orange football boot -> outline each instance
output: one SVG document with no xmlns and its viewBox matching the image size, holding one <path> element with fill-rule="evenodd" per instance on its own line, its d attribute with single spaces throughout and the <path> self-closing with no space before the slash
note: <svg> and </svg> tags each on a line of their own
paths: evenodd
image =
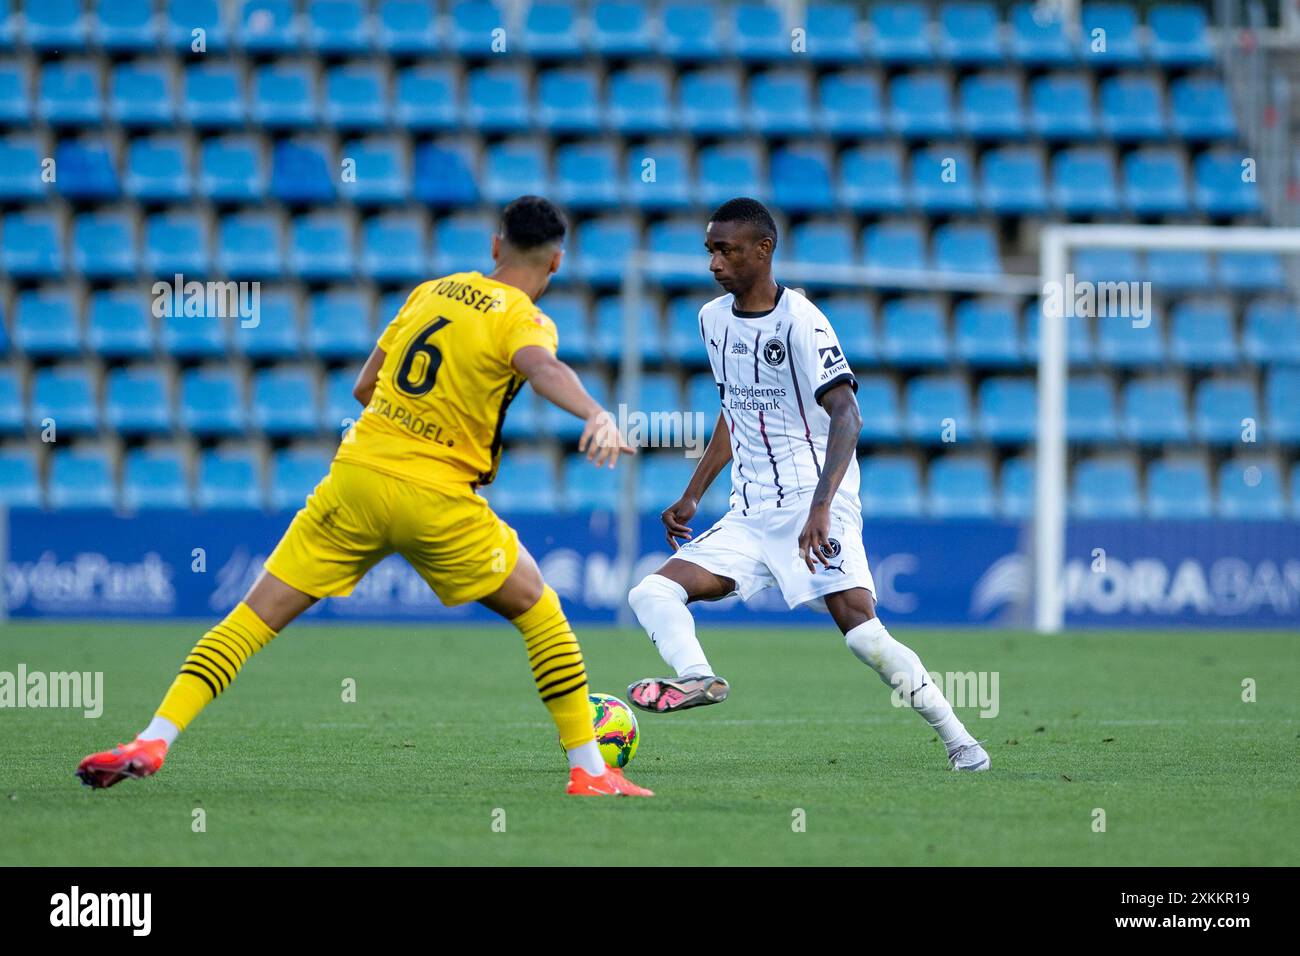
<svg viewBox="0 0 1300 956">
<path fill-rule="evenodd" d="M 139 778 L 152 775 L 163 765 L 168 747 L 164 740 L 142 740 L 137 738 L 130 743 L 119 745 L 111 750 L 89 755 L 79 763 L 76 774 L 86 786 L 97 789 L 110 787 L 126 778 Z"/>
<path fill-rule="evenodd" d="M 625 778 L 621 770 L 607 767 L 603 775 L 592 775 L 579 767 L 571 768 L 569 784 L 566 792 L 571 795 L 588 796 L 625 796 L 650 797 L 654 795 L 653 791 L 638 786 Z"/>
</svg>

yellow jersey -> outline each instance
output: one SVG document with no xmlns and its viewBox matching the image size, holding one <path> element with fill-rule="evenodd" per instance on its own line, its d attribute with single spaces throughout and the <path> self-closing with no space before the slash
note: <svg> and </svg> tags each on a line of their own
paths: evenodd
<svg viewBox="0 0 1300 956">
<path fill-rule="evenodd" d="M 425 282 L 417 286 L 377 341 L 385 356 L 370 402 L 342 440 L 335 460 L 353 462 L 412 482 L 437 487 L 463 482 L 481 485 L 493 481 L 499 464 L 502 428 L 507 409 L 526 381 L 510 364 L 516 351 L 532 344 L 555 353 L 559 342 L 555 324 L 520 290 L 474 272 L 462 272 Z"/>
</svg>

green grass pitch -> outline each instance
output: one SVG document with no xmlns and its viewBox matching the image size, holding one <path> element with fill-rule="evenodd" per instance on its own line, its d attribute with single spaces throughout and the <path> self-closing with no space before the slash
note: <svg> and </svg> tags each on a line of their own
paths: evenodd
<svg viewBox="0 0 1300 956">
<path fill-rule="evenodd" d="M 169 864 L 441 864 L 1300 865 L 1300 662 L 1294 633 L 1112 632 L 1045 638 L 1005 631 L 896 629 L 933 671 L 997 671 L 1000 714 L 982 719 L 973 707 L 958 711 L 993 757 L 988 774 L 949 773 L 936 736 L 913 714 L 891 707 L 888 689 L 850 655 L 829 621 L 821 628 L 701 627 L 707 651 L 734 688 L 728 703 L 668 717 L 640 716 L 642 743 L 628 775 L 659 793 L 648 802 L 564 797 L 565 765 L 552 726 L 531 685 L 520 638 L 509 627 L 301 626 L 289 629 L 247 666 L 232 690 L 199 717 L 156 777 L 92 793 L 71 775 L 82 755 L 129 738 L 142 727 L 202 625 L 11 624 L 0 630 L 0 670 L 104 671 L 105 708 L 99 720 L 68 710 L 0 709 L 0 865 Z M 624 696 L 627 682 L 663 669 L 644 635 L 581 626 L 593 689 Z M 1257 682 L 1257 702 L 1241 700 L 1246 677 Z M 356 702 L 342 701 L 345 677 L 356 680 Z M 197 807 L 206 811 L 206 832 L 192 832 Z M 1093 832 L 1097 809 L 1105 812 L 1105 832 Z"/>
</svg>

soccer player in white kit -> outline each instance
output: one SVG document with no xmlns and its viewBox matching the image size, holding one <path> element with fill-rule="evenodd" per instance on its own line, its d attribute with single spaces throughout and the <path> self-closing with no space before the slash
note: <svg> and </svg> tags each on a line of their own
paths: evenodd
<svg viewBox="0 0 1300 956">
<path fill-rule="evenodd" d="M 721 411 L 711 438 L 683 495 L 660 515 L 676 555 L 630 590 L 629 603 L 674 676 L 639 680 L 627 688 L 632 705 L 652 713 L 669 713 L 725 700 L 730 687 L 711 667 L 697 638 L 689 601 L 721 599 L 737 592 L 744 600 L 766 587 L 778 587 L 790 609 L 806 604 L 829 611 L 851 651 L 928 722 L 944 743 L 954 770 L 987 770 L 990 757 L 966 729 L 912 650 L 895 640 L 875 615 L 874 584 L 863 546 L 856 446 L 861 427 L 855 378 L 826 317 L 800 293 L 776 283 L 770 270 L 778 232 L 769 211 L 756 200 L 738 197 L 714 212 L 705 232 L 711 272 L 726 294 L 707 303 L 699 312 L 700 331 L 719 391 Z M 732 482 L 730 511 L 710 529 L 694 538 L 688 524 L 707 488 L 730 461 Z"/>
</svg>

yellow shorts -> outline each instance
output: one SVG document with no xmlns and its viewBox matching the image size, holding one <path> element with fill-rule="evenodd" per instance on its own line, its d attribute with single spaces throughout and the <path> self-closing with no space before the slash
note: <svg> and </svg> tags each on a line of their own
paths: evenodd
<svg viewBox="0 0 1300 956">
<path fill-rule="evenodd" d="M 519 554 L 518 534 L 492 511 L 486 500 L 465 484 L 434 490 L 353 463 L 336 461 L 328 474 L 315 488 L 264 565 L 266 570 L 290 586 L 315 597 L 346 596 L 373 565 L 394 551 L 406 558 L 446 606 L 454 606 L 481 599 L 500 588 L 514 568 Z"/>
</svg>

